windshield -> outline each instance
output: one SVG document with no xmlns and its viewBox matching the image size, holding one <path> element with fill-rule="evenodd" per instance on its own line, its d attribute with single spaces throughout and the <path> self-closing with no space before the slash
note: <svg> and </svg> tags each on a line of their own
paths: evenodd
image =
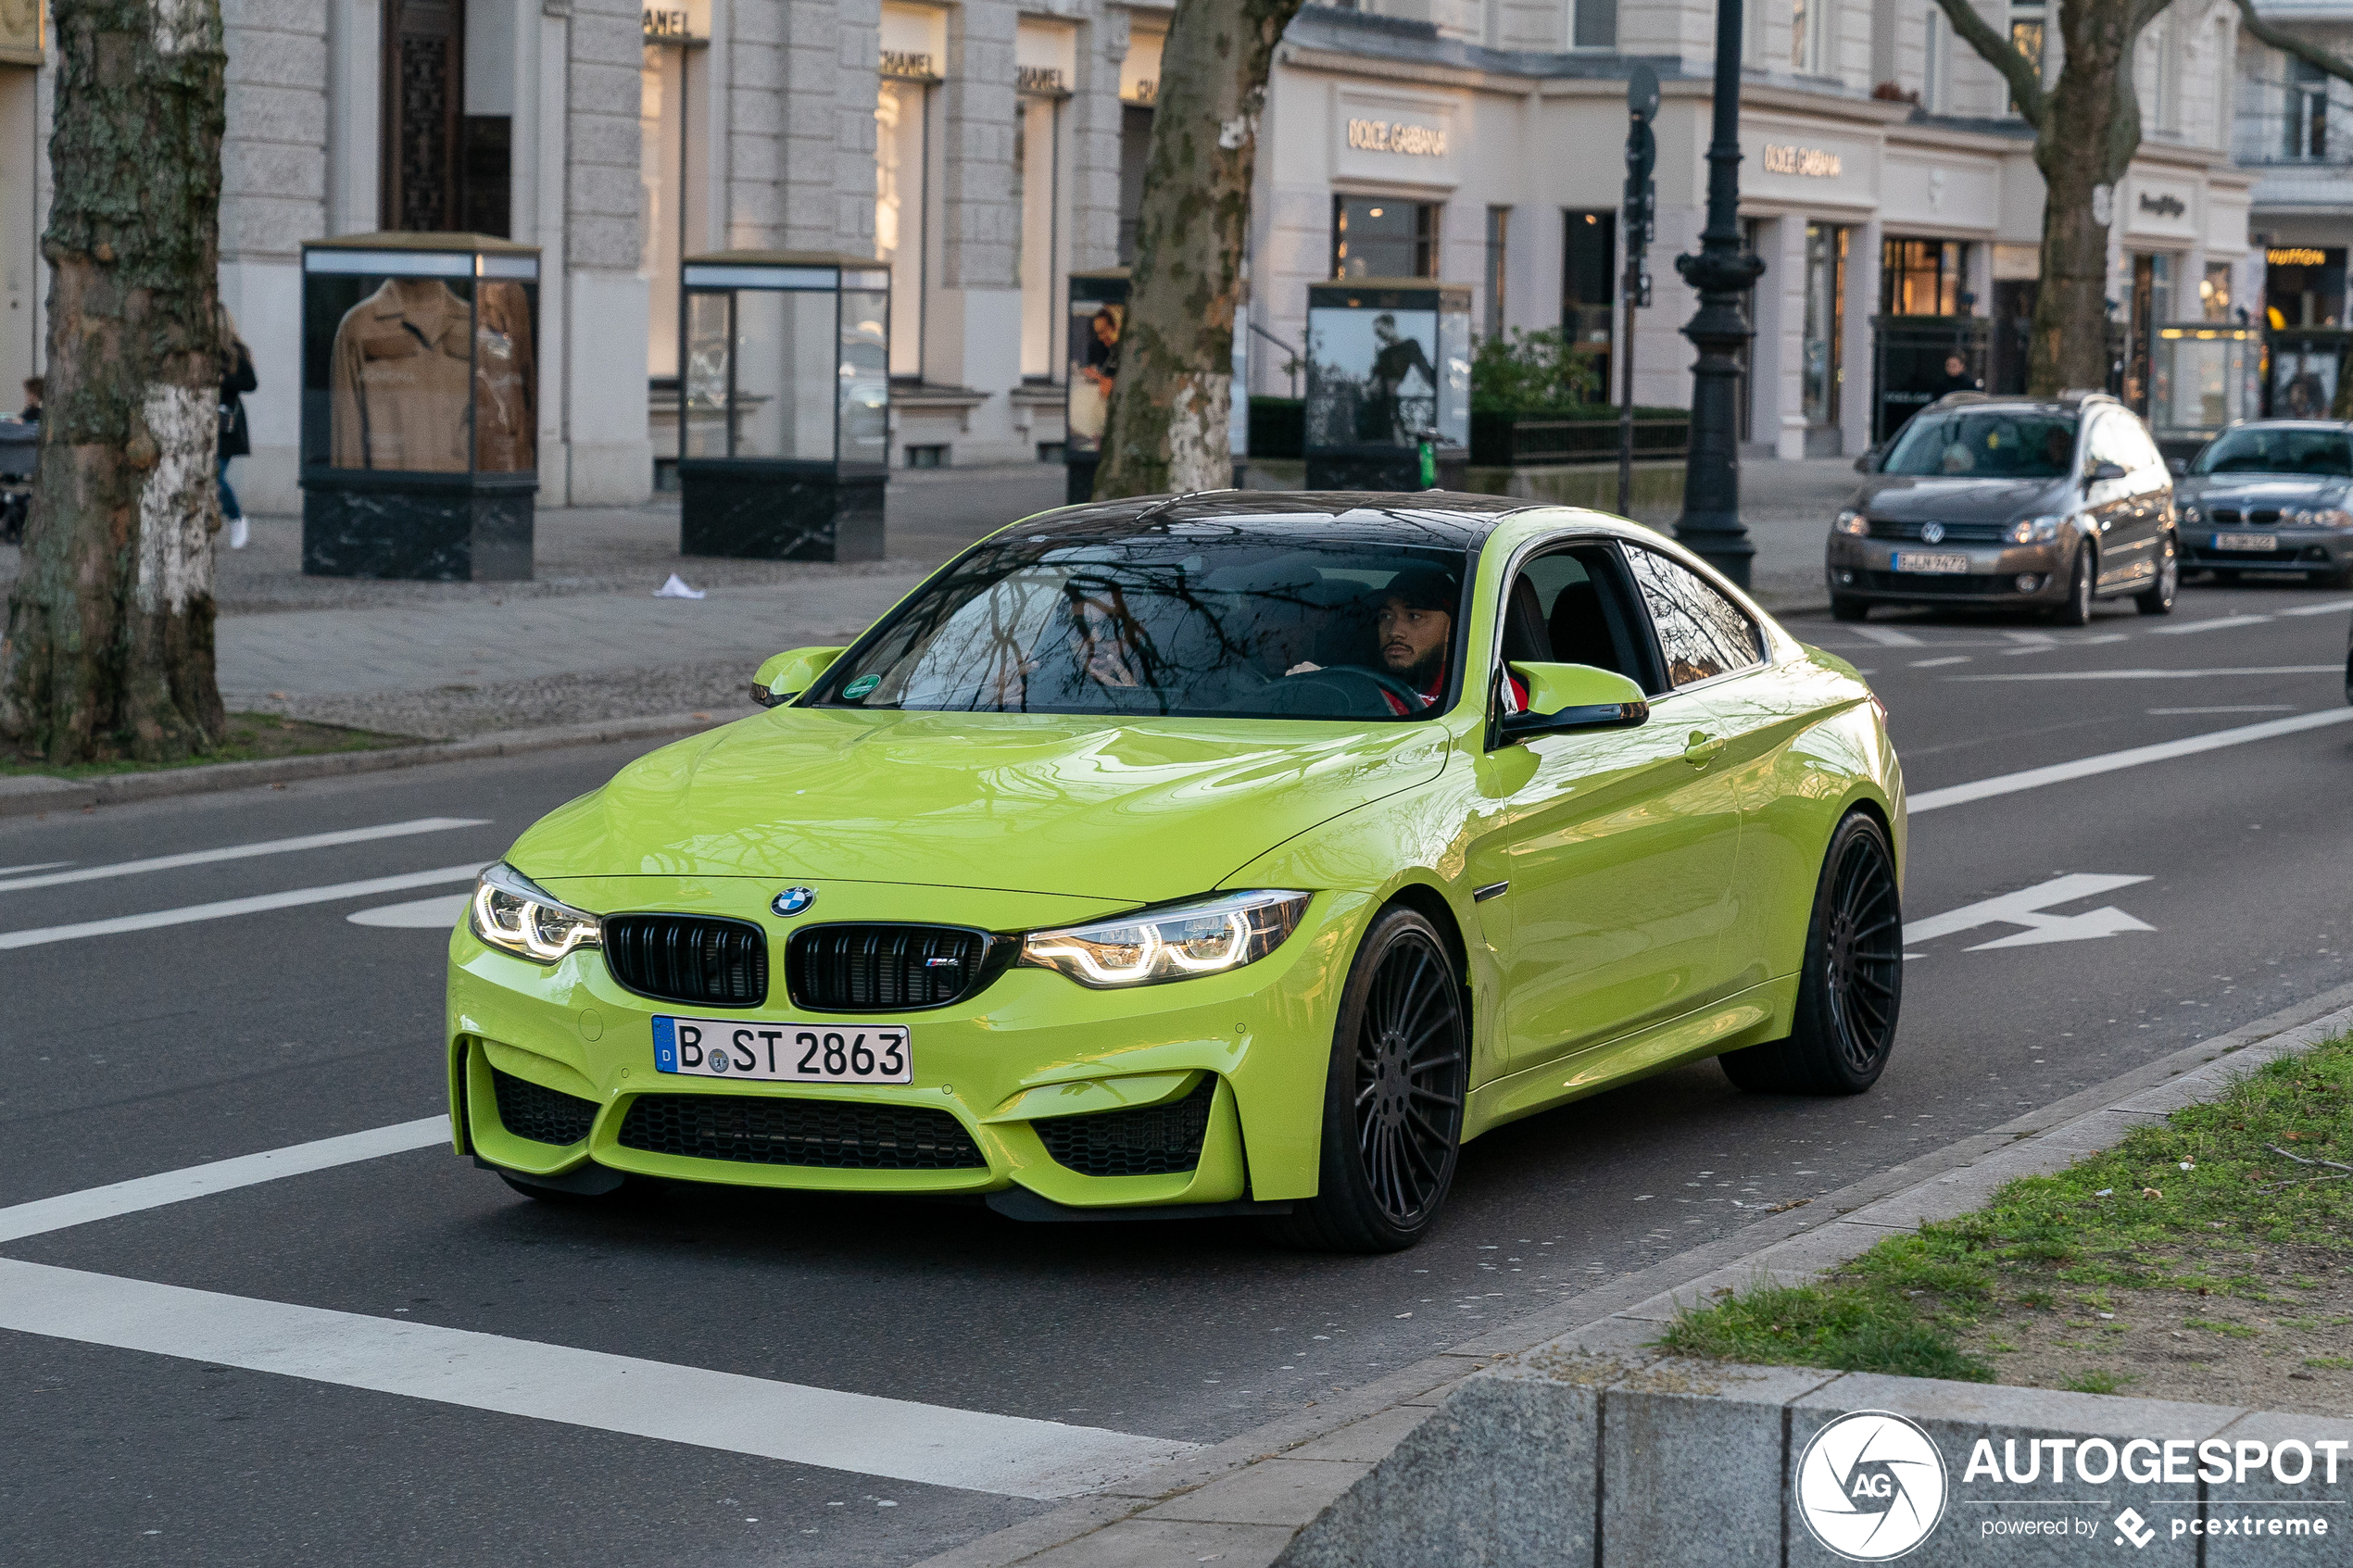
<svg viewBox="0 0 2353 1568">
<path fill-rule="evenodd" d="M 808 700 L 821 706 L 955 711 L 1396 720 L 1441 711 L 1458 658 L 1465 552 L 1459 548 L 1302 541 L 1295 527 L 1258 532 L 1230 524 L 1163 528 L 1126 538 L 1050 534 L 990 542 L 935 579 L 895 612 L 872 646 L 836 663 Z"/>
<path fill-rule="evenodd" d="M 2288 427 L 2249 427 L 2225 433 L 2201 451 L 2191 469 L 2196 474 L 2256 473 L 2337 477 L 2353 476 L 2353 443 L 2343 431 Z"/>
<path fill-rule="evenodd" d="M 2057 479 L 2069 474 L 2078 429 L 2076 418 L 2065 414 L 1975 409 L 1917 415 L 1905 429 L 1880 471 L 1896 475 L 2012 479 Z"/>
</svg>

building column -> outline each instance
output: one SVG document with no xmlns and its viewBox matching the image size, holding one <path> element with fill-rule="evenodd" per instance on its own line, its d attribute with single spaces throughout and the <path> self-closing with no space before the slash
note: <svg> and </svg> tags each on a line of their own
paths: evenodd
<svg viewBox="0 0 2353 1568">
<path fill-rule="evenodd" d="M 640 8 L 623 0 L 573 0 L 568 31 L 564 96 L 565 141 L 561 317 L 543 301 L 543 341 L 551 320 L 561 320 L 565 342 L 561 382 L 567 439 L 561 482 L 542 464 L 542 502 L 568 505 L 631 505 L 650 494 L 652 456 L 645 411 L 649 294 L 640 270 L 642 245 L 642 31 Z M 542 284 L 552 270 L 543 255 Z"/>
<path fill-rule="evenodd" d="M 1806 423 L 1803 392 L 1804 333 L 1806 303 L 1806 219 L 1793 213 L 1768 224 L 1760 250 L 1768 257 L 1768 269 L 1756 292 L 1757 336 L 1752 347 L 1752 383 L 1756 396 L 1751 426 L 1754 440 L 1770 445 L 1777 458 L 1793 460 L 1805 457 Z"/>
<path fill-rule="evenodd" d="M 1881 256 L 1883 226 L 1877 215 L 1851 228 L 1846 270 L 1840 412 L 1843 453 L 1859 454 L 1871 445 L 1874 340 L 1872 319 L 1879 311 L 1881 295 Z"/>
</svg>

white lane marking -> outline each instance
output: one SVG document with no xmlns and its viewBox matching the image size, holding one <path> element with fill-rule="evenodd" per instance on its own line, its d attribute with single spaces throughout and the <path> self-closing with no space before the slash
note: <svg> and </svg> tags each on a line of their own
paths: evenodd
<svg viewBox="0 0 2353 1568">
<path fill-rule="evenodd" d="M 448 930 L 464 912 L 472 897 L 471 892 L 447 895 L 356 911 L 346 917 L 348 922 L 367 927 Z"/>
<path fill-rule="evenodd" d="M 51 862 L 32 863 L 9 867 L 0 867 L 0 877 L 23 872 L 39 872 L 73 864 L 70 860 Z"/>
<path fill-rule="evenodd" d="M 190 852 L 0 882 L 0 892 L 42 887 L 282 853 L 418 834 L 486 824 L 488 820 L 434 817 L 359 829 L 343 830 Z M 24 867 L 11 870 L 33 871 L 46 868 Z"/>
<path fill-rule="evenodd" d="M 2353 719 L 2353 707 L 2309 713 L 2061 763 L 1921 793 L 1908 797 L 1907 809 L 1912 814 L 2042 787 L 2045 785 L 2320 728 Z"/>
<path fill-rule="evenodd" d="M 1910 633 L 1890 628 L 1856 624 L 1847 628 L 1852 633 L 1881 646 L 1920 646 L 1922 639 Z"/>
<path fill-rule="evenodd" d="M 270 1181 L 450 1142 L 447 1114 L 437 1114 L 413 1121 L 227 1159 L 0 1209 L 0 1244 Z"/>
<path fill-rule="evenodd" d="M 1197 1445 L 1102 1429 L 857 1394 L 469 1331 L 245 1298 L 10 1260 L 0 1260 L 0 1329 L 184 1359 L 900 1481 L 1043 1499 L 1076 1496 L 1193 1451 Z"/>
<path fill-rule="evenodd" d="M 474 880 L 484 862 L 472 862 L 466 865 L 227 900 L 67 925 L 0 933 L 0 950 L 157 928 L 269 910 Z"/>
<path fill-rule="evenodd" d="M 1946 677 L 1955 682 L 2022 682 L 2083 680 L 2143 680 L 2202 678 L 2235 675 L 2291 675 L 2337 672 L 2341 666 L 2330 664 L 2287 666 L 2191 669 L 2160 669 L 2142 668 L 2104 671 L 2035 671 L 2018 673 Z"/>
<path fill-rule="evenodd" d="M 2272 616 L 2266 614 L 2246 613 L 2196 621 L 2171 623 L 2152 628 L 2150 634 L 2175 635 L 2271 622 Z"/>
<path fill-rule="evenodd" d="M 2072 639 L 2063 645 L 2054 638 L 2005 649 L 2007 657 L 2057 652 L 2071 648 L 2112 644 L 2130 640 L 2127 633 L 2114 633 Z"/>
<path fill-rule="evenodd" d="M 2039 885 L 1983 900 L 1941 915 L 1905 924 L 1903 944 L 1906 947 L 1999 922 L 2026 927 L 2022 932 L 1969 947 L 1973 951 L 2108 937 L 2126 931 L 2148 931 L 2156 929 L 2111 906 L 2074 916 L 2045 913 L 2049 907 L 2149 881 L 2148 876 L 2075 873 L 2060 876 Z"/>
<path fill-rule="evenodd" d="M 2284 704 L 2253 704 L 2202 707 L 2155 708 L 2145 710 L 2147 714 L 2155 716 L 2177 716 L 2235 713 L 2272 712 L 2296 712 L 2295 705 Z"/>
<path fill-rule="evenodd" d="M 2353 599 L 2340 599 L 2282 609 L 2276 613 L 2284 616 L 2306 616 L 2343 612 L 2353 608 Z"/>
<path fill-rule="evenodd" d="M 2056 634 L 2038 631 L 2012 630 L 2004 632 L 2003 635 L 2008 640 L 2021 645 L 2045 646 L 2056 644 L 2058 640 Z"/>
<path fill-rule="evenodd" d="M 1948 656 L 1946 657 L 1912 661 L 1909 667 L 1916 669 L 1931 669 L 1970 661 L 1969 656 Z"/>
</svg>

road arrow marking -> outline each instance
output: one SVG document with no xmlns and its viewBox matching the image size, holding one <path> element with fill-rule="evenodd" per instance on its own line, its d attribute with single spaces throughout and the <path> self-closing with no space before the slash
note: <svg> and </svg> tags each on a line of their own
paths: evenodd
<svg viewBox="0 0 2353 1568">
<path fill-rule="evenodd" d="M 1974 903 L 1941 915 L 1906 924 L 1906 947 L 1998 922 L 2026 927 L 2020 932 L 1973 946 L 1966 950 L 1977 951 L 2101 938 L 2130 931 L 2154 931 L 2154 927 L 2111 906 L 2079 914 L 2064 915 L 2046 912 L 2050 908 L 2152 880 L 2148 876 L 2074 873 L 2057 877 L 2042 884 Z"/>
</svg>

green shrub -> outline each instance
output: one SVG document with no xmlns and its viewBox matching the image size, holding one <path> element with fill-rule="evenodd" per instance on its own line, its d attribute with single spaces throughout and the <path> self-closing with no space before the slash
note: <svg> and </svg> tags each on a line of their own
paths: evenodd
<svg viewBox="0 0 2353 1568">
<path fill-rule="evenodd" d="M 1605 394 L 1595 354 L 1571 343 L 1558 328 L 1532 332 L 1515 328 L 1505 335 L 1483 339 L 1475 349 L 1472 366 L 1472 407 L 1475 411 L 1502 412 L 1552 411 L 1592 403 Z"/>
</svg>

